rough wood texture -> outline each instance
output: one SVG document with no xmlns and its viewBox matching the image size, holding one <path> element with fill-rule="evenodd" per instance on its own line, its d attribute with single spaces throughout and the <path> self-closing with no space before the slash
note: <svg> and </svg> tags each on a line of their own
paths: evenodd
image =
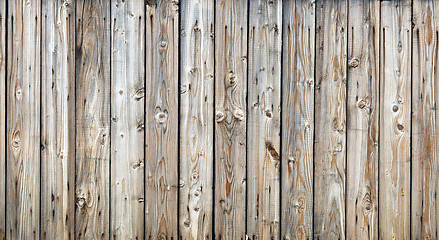
<svg viewBox="0 0 439 240">
<path fill-rule="evenodd" d="M 283 5 L 283 56 L 282 79 L 282 155 L 282 189 L 281 193 L 282 199 L 281 209 L 282 219 L 282 239 L 313 239 L 313 154 L 314 122 L 314 99 L 315 45 L 315 1 L 304 1 L 284 0 Z"/>
<path fill-rule="evenodd" d="M 145 5 L 143 0 L 111 0 L 111 7 L 111 45 L 112 49 L 111 54 L 111 191 L 110 215 L 111 223 L 110 229 L 111 233 L 111 239 L 143 239 L 144 233 L 144 99 L 145 91 L 144 84 L 145 76 L 144 72 L 145 64 L 144 50 L 145 22 L 144 11 Z"/>
<path fill-rule="evenodd" d="M 436 1 L 421 1 L 417 0 L 413 2 L 413 16 L 414 26 L 413 30 L 412 67 L 413 74 L 412 95 L 413 102 L 412 121 L 412 184 L 411 229 L 412 239 L 438 239 L 439 212 L 437 203 L 438 185 L 438 164 L 439 156 L 437 152 L 438 140 L 438 128 L 437 123 L 439 119 L 436 112 L 439 89 L 439 84 L 437 72 L 438 62 L 438 34 L 439 6 Z"/>
<path fill-rule="evenodd" d="M 145 166 L 146 203 L 145 208 L 145 238 L 152 239 L 177 239 L 178 219 L 178 142 L 178 42 L 179 27 L 178 1 L 157 0 L 155 1 L 147 1 L 146 18 L 146 93 L 145 113 L 146 119 L 145 125 L 146 129 L 145 149 L 146 153 Z"/>
<path fill-rule="evenodd" d="M 410 137 L 411 125 L 410 120 L 411 108 L 411 0 L 381 2 L 381 40 L 380 73 L 380 112 L 379 169 L 379 239 L 408 239 L 410 232 Z"/>
<path fill-rule="evenodd" d="M 110 171 L 110 48 L 110 8 L 109 1 L 80 0 L 76 2 L 76 107 L 76 231 L 76 239 L 108 239 L 109 235 Z"/>
<path fill-rule="evenodd" d="M 315 189 L 317 189 L 314 199 L 314 237 L 318 239 L 345 239 L 345 192 L 346 188 L 345 181 L 346 171 L 345 167 L 346 155 L 346 80 L 347 30 L 347 7 L 345 1 L 332 0 L 330 1 L 318 1 L 317 6 L 317 52 L 318 60 L 316 64 L 316 71 L 315 128 Z"/>
<path fill-rule="evenodd" d="M 42 180 L 41 189 L 41 239 L 74 239 L 74 213 L 75 201 L 74 197 L 75 171 L 75 64 L 75 7 L 74 2 L 67 4 L 60 0 L 42 1 L 42 48 L 41 52 L 42 70 L 41 89 L 42 93 L 41 106 L 41 176 Z"/>
<path fill-rule="evenodd" d="M 347 131 L 347 176 L 346 223 L 346 239 L 378 239 L 378 158 L 379 84 L 379 56 L 380 2 L 373 0 L 355 0 L 349 1 L 348 54 L 348 68 Z"/>
<path fill-rule="evenodd" d="M 247 235 L 252 239 L 279 239 L 280 201 L 280 99 L 281 50 L 282 0 L 271 1 L 267 0 L 249 1 L 248 68 L 248 96 L 247 107 L 248 111 L 247 148 L 248 173 L 247 210 Z"/>
<path fill-rule="evenodd" d="M 180 57 L 180 74 L 181 78 L 180 89 L 180 191 L 179 197 L 180 201 L 179 226 L 181 239 L 212 239 L 213 197 L 213 124 L 214 108 L 213 104 L 214 84 L 214 0 L 208 0 L 202 1 L 192 0 L 181 2 Z"/>
<path fill-rule="evenodd" d="M 215 239 L 245 239 L 245 229 L 246 205 L 245 201 L 246 189 L 246 106 L 247 71 L 247 1 L 221 0 L 216 1 L 215 26 L 215 126 L 215 185 L 214 193 L 215 219 L 214 223 Z"/>
<path fill-rule="evenodd" d="M 6 105 L 7 107 L 6 98 L 6 30 L 6 0 L 0 0 L 0 240 L 5 240 L 6 236 L 6 192 L 7 188 L 6 183 Z"/>
<path fill-rule="evenodd" d="M 40 77 L 41 64 L 40 60 L 41 48 L 41 6 L 39 1 L 32 1 L 26 2 L 19 0 L 8 2 L 8 37 L 7 41 L 10 45 L 7 55 L 8 68 L 7 87 L 7 99 L 8 103 L 7 110 L 7 174 L 7 239 L 38 239 L 40 229 L 40 113 Z"/>
</svg>

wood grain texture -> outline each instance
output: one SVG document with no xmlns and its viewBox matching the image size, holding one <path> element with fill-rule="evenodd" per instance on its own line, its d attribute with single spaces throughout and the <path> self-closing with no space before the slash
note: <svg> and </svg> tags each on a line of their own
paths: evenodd
<svg viewBox="0 0 439 240">
<path fill-rule="evenodd" d="M 9 1 L 8 11 L 8 37 L 7 42 L 11 44 L 8 48 L 7 59 L 8 64 L 7 89 L 7 143 L 7 214 L 7 239 L 38 239 L 40 234 L 40 113 L 40 93 L 41 81 L 40 77 L 41 63 L 40 59 L 41 33 L 41 6 L 39 1 Z"/>
<path fill-rule="evenodd" d="M 74 216 L 75 202 L 74 195 L 75 173 L 75 55 L 75 2 L 69 3 L 59 0 L 42 1 L 42 28 L 41 51 L 42 70 L 41 89 L 42 93 L 41 104 L 41 220 L 41 239 L 74 239 Z"/>
<path fill-rule="evenodd" d="M 7 33 L 6 24 L 7 21 L 6 16 L 6 0 L 0 0 L 0 240 L 5 240 L 6 236 L 6 192 L 7 188 L 6 183 L 6 105 L 7 107 L 6 98 L 6 42 L 6 31 Z"/>
<path fill-rule="evenodd" d="M 108 239 L 109 235 L 110 171 L 110 52 L 110 8 L 109 1 L 80 0 L 76 2 L 76 125 L 76 225 L 75 231 L 77 239 Z"/>
<path fill-rule="evenodd" d="M 315 44 L 315 1 L 305 1 L 283 0 L 283 41 L 282 94 L 282 140 L 282 189 L 281 193 L 282 199 L 281 209 L 282 217 L 282 239 L 313 239 L 313 154 L 314 122 Z"/>
<path fill-rule="evenodd" d="M 437 152 L 438 140 L 437 134 L 438 132 L 437 102 L 439 90 L 439 85 L 437 69 L 438 65 L 438 48 L 439 4 L 435 1 L 419 1 L 413 1 L 413 18 L 414 26 L 412 36 L 413 38 L 412 59 L 412 104 L 413 108 L 412 115 L 412 170 L 411 233 L 411 239 L 438 239 L 439 212 L 437 200 L 438 188 L 438 164 L 439 156 Z"/>
<path fill-rule="evenodd" d="M 410 234 L 410 138 L 411 124 L 410 120 L 411 112 L 411 14 L 411 1 L 405 0 L 403 1 L 391 1 L 381 2 L 381 33 L 380 78 L 380 123 L 379 160 L 379 239 L 408 239 Z"/>
<path fill-rule="evenodd" d="M 213 197 L 213 126 L 214 107 L 213 103 L 214 87 L 214 0 L 196 1 L 198 0 L 181 1 L 180 52 L 180 101 L 180 192 L 179 197 L 180 206 L 179 219 L 180 239 L 212 239 Z"/>
<path fill-rule="evenodd" d="M 280 203 L 280 87 L 281 62 L 282 12 L 282 1 L 257 0 L 259 1 L 249 1 L 248 72 L 248 98 L 247 107 L 248 111 L 247 148 L 248 173 L 247 210 L 247 235 L 252 239 L 279 239 Z"/>
<path fill-rule="evenodd" d="M 215 27 L 215 119 L 215 187 L 214 192 L 215 220 L 214 225 L 215 239 L 245 239 L 246 221 L 246 205 L 245 200 L 246 190 L 246 107 L 247 73 L 247 21 L 248 1 L 216 0 Z"/>
<path fill-rule="evenodd" d="M 111 0 L 111 49 L 111 159 L 111 205 L 110 213 L 111 224 L 110 228 L 111 234 L 111 239 L 143 239 L 144 233 L 144 100 L 145 90 L 144 86 L 145 74 L 145 57 L 144 53 L 145 39 L 145 4 L 143 0 Z"/>
<path fill-rule="evenodd" d="M 315 178 L 315 185 L 316 193 L 314 199 L 314 239 L 345 239 L 345 195 L 346 185 L 345 181 L 346 175 L 346 85 L 347 81 L 346 77 L 347 35 L 347 4 L 343 1 L 333 0 L 331 1 L 318 1 L 317 6 L 317 32 L 316 40 L 318 61 L 316 61 L 316 71 L 315 115 Z"/>
<path fill-rule="evenodd" d="M 145 201 L 145 238 L 152 239 L 177 239 L 178 221 L 178 122 L 178 47 L 179 29 L 178 2 L 169 0 L 147 1 L 146 14 L 146 90 L 145 117 L 146 137 L 145 149 L 146 153 L 145 168 L 145 186 L 146 190 Z"/>
<path fill-rule="evenodd" d="M 379 68 L 380 2 L 372 0 L 355 0 L 349 1 L 348 30 L 348 76 L 347 121 L 347 168 L 346 231 L 346 239 L 378 239 L 378 172 L 379 102 Z"/>
</svg>

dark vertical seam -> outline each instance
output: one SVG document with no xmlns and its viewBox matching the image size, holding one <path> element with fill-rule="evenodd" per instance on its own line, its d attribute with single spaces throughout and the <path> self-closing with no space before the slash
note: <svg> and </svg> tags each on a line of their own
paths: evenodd
<svg viewBox="0 0 439 240">
<path fill-rule="evenodd" d="M 315 129 L 316 121 L 315 122 L 316 116 L 316 96 L 317 78 L 316 80 L 317 74 L 316 76 L 317 51 L 318 37 L 317 37 L 319 33 L 317 32 L 318 26 L 317 21 L 318 23 L 318 13 L 317 11 L 318 9 L 316 1 L 314 4 L 314 59 L 314 65 L 312 66 L 314 70 L 313 74 L 314 76 L 314 84 L 313 93 L 314 97 L 313 116 L 314 116 L 313 123 L 313 145 L 312 172 L 312 202 L 311 225 L 311 235 L 312 233 L 311 239 L 314 239 L 315 233 L 314 229 L 315 197 L 314 199 L 315 193 L 315 156 L 316 156 L 315 152 L 316 148 L 315 145 L 316 133 Z"/>
<path fill-rule="evenodd" d="M 181 154 L 181 146 L 180 142 L 181 138 L 181 125 L 177 123 L 177 159 L 178 163 L 177 170 L 177 222 L 177 239 L 179 239 L 181 235 L 180 230 L 180 201 L 181 203 L 180 196 L 180 186 Z M 180 123 L 181 117 L 181 80 L 181 75 L 180 70 L 181 72 L 180 62 L 177 65 L 178 68 L 177 73 L 177 84 L 178 88 L 177 97 L 178 98 L 177 103 L 178 108 L 177 112 L 178 116 L 178 123 Z M 181 49 L 180 45 L 181 41 L 181 33 L 180 35 L 181 27 L 181 0 L 178 3 L 178 17 L 177 15 L 178 23 L 178 30 L 177 37 L 178 35 L 178 40 L 177 60 L 179 60 Z"/>
<path fill-rule="evenodd" d="M 146 125 L 145 127 L 146 121 L 146 98 L 149 97 L 146 93 L 143 99 L 144 104 L 143 109 L 143 133 L 144 137 L 143 148 L 143 199 L 143 239 L 146 239 L 146 202 L 146 167 L 145 169 L 146 163 L 146 147 L 145 145 L 147 141 L 146 138 L 147 137 L 146 132 Z M 147 59 L 146 43 L 147 27 L 147 4 L 146 0 L 144 2 L 144 10 L 143 8 L 144 16 L 143 22 L 144 28 L 144 35 L 143 44 L 144 48 L 143 53 L 144 54 L 143 58 L 144 62 L 143 61 L 144 68 L 143 75 L 144 86 L 144 90 L 145 94 L 147 90 L 146 88 L 147 68 L 147 63 L 146 65 Z"/>
<path fill-rule="evenodd" d="M 378 15 L 379 22 L 378 26 L 379 36 L 379 40 L 378 44 L 379 52 L 378 61 L 379 65 L 377 70 L 378 72 L 378 96 L 377 94 L 378 102 L 377 108 L 378 118 L 378 127 L 377 125 L 378 133 L 377 141 L 378 147 L 378 151 L 377 170 L 378 174 L 377 179 L 377 237 L 375 238 L 379 239 L 380 233 L 380 226 L 379 222 L 380 218 L 380 180 L 379 182 L 380 176 L 380 136 L 381 132 L 380 128 L 381 116 L 381 108 L 380 104 L 381 100 L 381 69 L 382 61 L 381 63 L 382 57 L 382 44 L 386 44 L 384 43 L 385 37 L 384 33 L 385 34 L 384 30 L 385 29 L 381 29 L 381 22 L 382 22 L 381 15 L 381 1 L 383 0 L 380 0 L 379 7 L 379 17 Z M 382 36 L 381 34 L 381 30 L 382 30 Z"/>
<path fill-rule="evenodd" d="M 214 28 L 210 30 L 214 37 L 213 40 L 213 94 L 213 98 L 212 103 L 213 107 L 212 122 L 213 123 L 212 156 L 213 161 L 212 168 L 212 180 L 213 178 L 212 185 L 212 200 L 213 198 L 212 205 L 212 224 L 211 228 L 212 232 L 212 239 L 216 239 L 215 232 L 215 189 L 216 181 L 215 183 L 216 171 L 216 143 L 215 145 L 216 139 L 216 123 L 215 119 L 216 107 L 216 34 L 215 30 L 216 26 L 216 2 L 217 1 L 213 0 L 213 24 L 210 26 Z"/>
<path fill-rule="evenodd" d="M 413 28 L 414 24 L 413 19 L 413 0 L 411 0 L 410 3 L 411 12 L 409 13 L 411 14 L 410 19 L 410 31 L 411 36 L 410 47 L 410 67 L 409 69 L 411 70 L 410 77 L 410 84 L 411 88 L 410 95 L 410 110 L 411 108 L 410 115 L 410 146 L 409 150 L 410 162 L 410 171 L 409 169 L 410 174 L 409 197 L 410 201 L 409 206 L 409 238 L 413 237 L 412 236 L 412 189 L 413 183 L 412 185 L 413 180 L 412 163 L 412 135 L 413 129 L 412 131 L 413 115 L 413 68 L 412 70 L 413 64 Z"/>
<path fill-rule="evenodd" d="M 283 204 L 282 197 L 282 175 L 283 171 L 282 166 L 282 161 L 283 153 L 282 142 L 283 136 L 282 132 L 283 126 L 283 93 L 283 37 L 284 33 L 283 24 L 283 12 L 284 6 L 283 8 L 284 1 L 281 1 L 280 25 L 280 29 L 281 34 L 280 39 L 280 71 L 279 82 L 280 80 L 279 88 L 280 86 L 279 97 L 280 112 L 279 121 L 280 119 L 279 126 L 279 135 L 278 133 L 279 139 L 279 171 L 278 175 L 279 179 L 279 196 L 278 194 L 279 200 L 279 229 L 278 238 L 281 239 L 282 237 L 282 202 Z"/>
<path fill-rule="evenodd" d="M 345 197 L 344 202 L 344 239 L 347 239 L 347 202 L 348 182 L 347 175 L 348 163 L 347 159 L 348 155 L 347 152 L 348 133 L 347 135 L 348 123 L 348 99 L 349 87 L 348 89 L 349 83 L 348 67 L 349 51 L 349 4 L 349 0 L 345 2 L 346 6 L 345 5 L 346 13 L 346 27 L 345 25 L 346 32 L 344 33 L 346 37 L 345 42 L 346 40 L 346 50 L 345 55 L 346 53 L 345 66 L 345 75 L 346 79 L 345 86 L 345 115 L 345 128 L 346 130 L 344 134 L 345 134 L 345 140 L 344 147 L 345 151 L 344 156 L 345 154 L 344 164 L 345 162 L 344 171 L 344 179 L 345 183 L 344 196 Z"/>
<path fill-rule="evenodd" d="M 39 52 L 40 56 L 39 71 L 39 93 L 40 91 L 39 102 L 40 107 L 39 110 L 39 164 L 39 182 L 38 180 L 39 188 L 38 186 L 39 192 L 39 225 L 38 223 L 39 231 L 39 237 L 41 238 L 42 232 L 41 234 L 42 226 L 41 228 L 42 212 L 42 196 L 41 192 L 42 172 L 42 149 L 43 145 L 42 140 L 42 96 L 42 61 L 43 55 L 42 51 L 43 45 L 42 37 L 43 35 L 41 15 L 42 17 L 42 0 L 40 0 L 40 3 L 38 7 L 39 9 L 39 16 L 36 17 L 39 18 L 39 25 L 37 21 L 37 30 L 39 27 L 40 31 L 40 41 L 39 43 L 40 47 Z"/>
<path fill-rule="evenodd" d="M 77 179 L 76 172 L 76 167 L 77 149 L 76 145 L 77 137 L 77 107 L 76 103 L 77 99 L 77 86 L 76 65 L 77 60 L 76 57 L 76 49 L 77 17 L 77 2 L 75 2 L 74 7 L 74 19 L 73 23 L 75 27 L 74 31 L 74 35 L 73 39 L 74 49 L 72 59 L 74 63 L 73 65 L 74 81 L 74 119 L 75 117 L 74 124 L 74 158 L 73 168 L 74 174 L 74 181 L 72 185 L 74 185 L 69 187 L 71 188 L 73 187 L 73 200 L 72 204 L 74 205 L 73 208 L 73 239 L 77 238 L 76 237 L 76 220 L 77 222 L 76 215 L 76 183 Z"/>
<path fill-rule="evenodd" d="M 4 219 L 5 223 L 4 227 L 5 233 L 5 240 L 7 237 L 7 230 L 8 226 L 7 221 L 7 212 L 8 206 L 7 208 L 8 190 L 7 177 L 8 173 L 7 168 L 8 170 L 8 154 L 7 156 L 8 148 L 8 129 L 7 127 L 8 123 L 7 119 L 8 107 L 7 101 L 8 103 L 8 57 L 9 59 L 8 52 L 8 38 L 9 28 L 8 30 L 9 23 L 8 25 L 9 19 L 9 1 L 5 1 L 5 40 L 4 38 L 5 47 L 4 52 L 5 50 L 5 76 L 4 74 L 5 80 L 5 94 L 6 92 L 5 101 L 5 129 L 4 127 L 5 139 L 5 174 L 4 179 L 5 177 L 5 208 L 4 210 L 5 214 Z M 13 49 L 11 46 L 11 51 L 13 51 Z"/>
<path fill-rule="evenodd" d="M 109 161 L 109 187 L 108 185 L 109 197 L 108 201 L 109 203 L 109 214 L 108 218 L 109 222 L 109 239 L 112 239 L 111 232 L 112 225 L 111 220 L 111 212 L 112 214 L 111 207 L 112 207 L 111 200 L 112 198 L 111 193 L 111 189 L 112 163 L 112 123 L 111 121 L 112 113 L 112 61 L 113 51 L 112 46 L 113 48 L 112 37 L 112 4 L 110 1 L 107 6 L 109 5 L 109 19 L 106 20 L 110 22 L 110 29 L 105 32 L 105 25 L 103 31 L 106 38 L 109 38 L 109 48 L 110 52 L 109 57 L 110 64 L 109 65 L 109 82 L 107 78 L 106 82 L 109 83 L 109 106 L 110 104 L 109 112 L 110 110 L 109 119 L 109 157 L 108 155 Z M 102 9 L 104 10 L 99 14 L 105 13 L 106 9 Z M 104 24 L 106 24 L 105 20 L 104 16 Z M 107 39 L 103 40 L 107 42 Z M 98 46 L 101 47 L 99 44 L 98 42 Z M 101 46 L 104 47 L 106 46 Z"/>
<path fill-rule="evenodd" d="M 248 187 L 249 183 L 248 176 L 248 152 L 247 154 L 248 148 L 248 122 L 249 112 L 248 108 L 249 80 L 249 46 L 250 19 L 249 21 L 250 15 L 250 0 L 247 0 L 247 34 L 246 55 L 246 89 L 245 98 L 246 118 L 245 116 L 246 123 L 245 132 L 246 138 L 245 136 L 246 141 L 245 156 L 245 180 L 246 178 L 245 185 L 245 219 L 245 235 L 247 239 L 248 237 L 248 219 L 247 215 L 248 211 Z"/>
</svg>

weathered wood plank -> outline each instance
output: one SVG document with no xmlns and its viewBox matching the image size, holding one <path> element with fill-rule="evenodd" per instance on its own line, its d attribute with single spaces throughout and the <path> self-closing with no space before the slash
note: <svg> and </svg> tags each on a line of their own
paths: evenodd
<svg viewBox="0 0 439 240">
<path fill-rule="evenodd" d="M 59 0 L 42 1 L 42 37 L 41 42 L 42 70 L 41 89 L 42 93 L 41 106 L 41 206 L 41 239 L 74 239 L 74 217 L 75 201 L 74 197 L 75 171 L 75 71 L 75 8 L 74 2 L 69 3 Z"/>
<path fill-rule="evenodd" d="M 214 81 L 214 0 L 198 1 L 181 1 L 180 58 L 180 74 L 181 78 L 180 89 L 181 93 L 180 112 L 180 201 L 179 226 L 181 239 L 212 239 L 213 195 L 213 123 L 214 109 L 213 102 Z"/>
<path fill-rule="evenodd" d="M 247 234 L 252 239 L 279 239 L 280 197 L 280 145 L 280 90 L 281 52 L 282 0 L 260 0 L 249 2 L 248 71 L 248 100 L 247 107 L 248 111 L 247 148 L 248 173 L 247 210 Z"/>
<path fill-rule="evenodd" d="M 315 115 L 315 189 L 316 193 L 314 199 L 314 238 L 345 239 L 345 181 L 346 171 L 345 167 L 346 147 L 346 82 L 347 30 L 347 6 L 345 1 L 332 0 L 330 1 L 319 1 L 317 7 L 317 33 L 316 40 L 318 48 L 316 66 L 316 72 Z"/>
<path fill-rule="evenodd" d="M 0 240 L 5 240 L 6 236 L 6 193 L 7 189 L 6 182 L 6 118 L 6 105 L 7 107 L 6 98 L 6 33 L 7 29 L 6 28 L 6 0 L 0 0 Z"/>
<path fill-rule="evenodd" d="M 216 1 L 215 26 L 215 115 L 216 122 L 215 127 L 215 187 L 214 191 L 215 221 L 214 231 L 216 239 L 245 239 L 246 207 L 245 199 L 246 191 L 246 101 L 247 75 L 247 1 L 220 0 Z"/>
<path fill-rule="evenodd" d="M 378 171 L 379 97 L 379 56 L 380 2 L 372 0 L 355 1 L 349 1 L 348 30 L 348 67 L 347 132 L 347 175 L 346 224 L 346 239 L 378 239 Z"/>
<path fill-rule="evenodd" d="M 406 0 L 400 1 L 381 1 L 381 26 L 380 85 L 380 118 L 379 163 L 379 239 L 408 239 L 410 232 L 410 143 L 411 85 L 411 0 Z"/>
<path fill-rule="evenodd" d="M 9 1 L 8 14 L 8 37 L 7 41 L 10 45 L 7 56 L 8 67 L 7 88 L 7 139 L 8 143 L 7 151 L 7 239 L 38 239 L 40 232 L 40 126 L 40 77 L 41 63 L 40 59 L 41 15 L 41 6 L 39 1 L 19 1 Z"/>
<path fill-rule="evenodd" d="M 110 45 L 110 6 L 109 1 L 80 0 L 76 2 L 76 117 L 76 206 L 76 239 L 109 239 L 109 221 L 110 160 Z"/>
<path fill-rule="evenodd" d="M 439 212 L 437 204 L 438 184 L 438 164 L 439 156 L 437 152 L 438 139 L 437 134 L 439 129 L 437 125 L 438 119 L 436 107 L 439 91 L 439 85 L 437 69 L 438 67 L 438 48 L 439 6 L 437 1 L 421 1 L 417 0 L 413 2 L 413 18 L 414 26 L 413 30 L 412 67 L 413 74 L 412 95 L 412 104 L 413 108 L 412 115 L 412 177 L 411 236 L 412 239 L 438 239 Z"/>
<path fill-rule="evenodd" d="M 284 0 L 283 9 L 283 47 L 282 86 L 282 153 L 282 205 L 281 209 L 282 215 L 282 239 L 313 239 L 313 149 L 314 127 L 314 106 L 315 40 L 315 9 L 316 5 L 314 1 L 304 1 Z"/>
<path fill-rule="evenodd" d="M 111 36 L 112 40 L 111 63 L 111 170 L 111 205 L 110 213 L 111 224 L 110 228 L 111 234 L 111 239 L 143 239 L 144 231 L 144 101 L 145 60 L 144 56 L 145 30 L 145 22 L 144 13 L 145 4 L 143 0 L 111 0 Z"/>
<path fill-rule="evenodd" d="M 178 15 L 178 2 L 167 0 L 153 0 L 147 1 L 146 20 L 146 94 L 145 113 L 146 118 L 145 127 L 146 132 L 145 147 L 146 154 L 145 169 L 145 176 L 146 191 L 145 198 L 145 238 L 152 239 L 177 239 L 178 221 L 178 119 L 178 37 L 179 32 Z"/>
</svg>

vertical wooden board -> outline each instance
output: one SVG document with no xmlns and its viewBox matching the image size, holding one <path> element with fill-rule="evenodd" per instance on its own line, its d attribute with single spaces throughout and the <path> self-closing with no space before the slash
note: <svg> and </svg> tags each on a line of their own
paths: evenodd
<svg viewBox="0 0 439 240">
<path fill-rule="evenodd" d="M 381 2 L 381 35 L 380 78 L 380 111 L 379 188 L 379 239 L 408 239 L 410 232 L 410 143 L 411 87 L 411 0 L 391 1 Z"/>
<path fill-rule="evenodd" d="M 214 60 L 214 0 L 197 1 L 181 1 L 180 55 L 180 74 L 181 78 L 180 87 L 180 166 L 180 198 L 179 226 L 181 239 L 212 239 L 213 195 L 213 128 Z"/>
<path fill-rule="evenodd" d="M 6 0 L 0 0 L 0 240 L 5 240 L 6 236 L 6 107 L 7 105 L 6 100 L 6 30 Z"/>
<path fill-rule="evenodd" d="M 246 194 L 246 99 L 247 77 L 247 1 L 220 0 L 216 1 L 215 26 L 215 119 L 215 187 L 214 192 L 215 224 L 214 229 L 215 239 L 245 239 L 246 221 L 246 204 L 245 200 Z"/>
<path fill-rule="evenodd" d="M 314 1 L 305 1 L 283 0 L 283 38 L 282 95 L 282 168 L 282 189 L 281 193 L 282 199 L 281 211 L 282 215 L 282 239 L 313 239 L 313 164 L 314 112 L 315 42 L 315 9 L 316 5 Z"/>
<path fill-rule="evenodd" d="M 345 181 L 346 171 L 345 167 L 346 147 L 346 80 L 347 30 L 347 6 L 344 1 L 333 0 L 329 1 L 319 1 L 317 8 L 317 34 L 316 38 L 318 51 L 316 65 L 316 75 L 315 112 L 316 116 L 315 121 L 315 190 L 314 205 L 314 237 L 318 239 L 323 238 L 328 239 L 345 239 Z"/>
<path fill-rule="evenodd" d="M 411 155 L 412 163 L 412 175 L 411 234 L 412 239 L 438 239 L 438 219 L 439 215 L 437 202 L 438 184 L 438 163 L 439 157 L 437 151 L 438 140 L 436 135 L 438 130 L 436 108 L 439 90 L 439 84 L 437 72 L 438 62 L 438 34 L 439 6 L 436 1 L 419 1 L 413 1 L 413 18 L 414 26 L 412 36 L 413 37 L 412 60 L 413 81 L 412 88 L 412 151 Z"/>
<path fill-rule="evenodd" d="M 109 238 L 110 168 L 110 43 L 110 6 L 109 1 L 80 0 L 76 2 L 76 125 L 76 239 L 105 239 Z"/>
<path fill-rule="evenodd" d="M 27 2 L 20 0 L 16 1 L 9 1 L 8 26 L 8 43 L 12 44 L 8 47 L 7 112 L 7 174 L 7 239 L 38 239 L 40 226 L 40 107 L 40 74 L 41 64 L 40 60 L 41 14 L 41 6 L 39 1 L 31 1 Z"/>
<path fill-rule="evenodd" d="M 247 234 L 252 239 L 279 239 L 280 195 L 280 157 L 279 153 L 280 149 L 280 82 L 282 7 L 282 1 L 257 0 L 249 2 L 248 70 L 248 101 L 247 105 L 248 113 L 247 146 L 248 166 L 247 217 Z"/>
<path fill-rule="evenodd" d="M 75 45 L 75 2 L 69 3 L 59 0 L 42 1 L 42 37 L 41 52 L 42 70 L 41 89 L 42 93 L 41 106 L 41 206 L 41 239 L 74 239 L 74 213 L 75 201 L 74 197 L 75 161 Z"/>
<path fill-rule="evenodd" d="M 146 83 L 145 124 L 146 130 L 145 149 L 146 153 L 145 170 L 145 202 L 145 238 L 152 239 L 177 239 L 178 221 L 178 106 L 178 38 L 179 33 L 178 14 L 178 1 L 153 0 L 147 1 L 146 14 Z"/>
<path fill-rule="evenodd" d="M 378 239 L 378 171 L 379 97 L 379 56 L 380 2 L 372 0 L 354 0 L 349 2 L 348 29 L 348 67 L 347 130 L 347 171 L 346 228 L 348 239 Z"/>
<path fill-rule="evenodd" d="M 110 228 L 111 234 L 111 239 L 143 239 L 144 231 L 144 98 L 145 92 L 144 83 L 145 77 L 144 72 L 144 49 L 145 23 L 144 12 L 145 4 L 143 0 L 111 0 L 111 32 L 112 36 L 111 67 L 111 167 L 111 196 L 110 213 L 111 224 Z"/>
</svg>

